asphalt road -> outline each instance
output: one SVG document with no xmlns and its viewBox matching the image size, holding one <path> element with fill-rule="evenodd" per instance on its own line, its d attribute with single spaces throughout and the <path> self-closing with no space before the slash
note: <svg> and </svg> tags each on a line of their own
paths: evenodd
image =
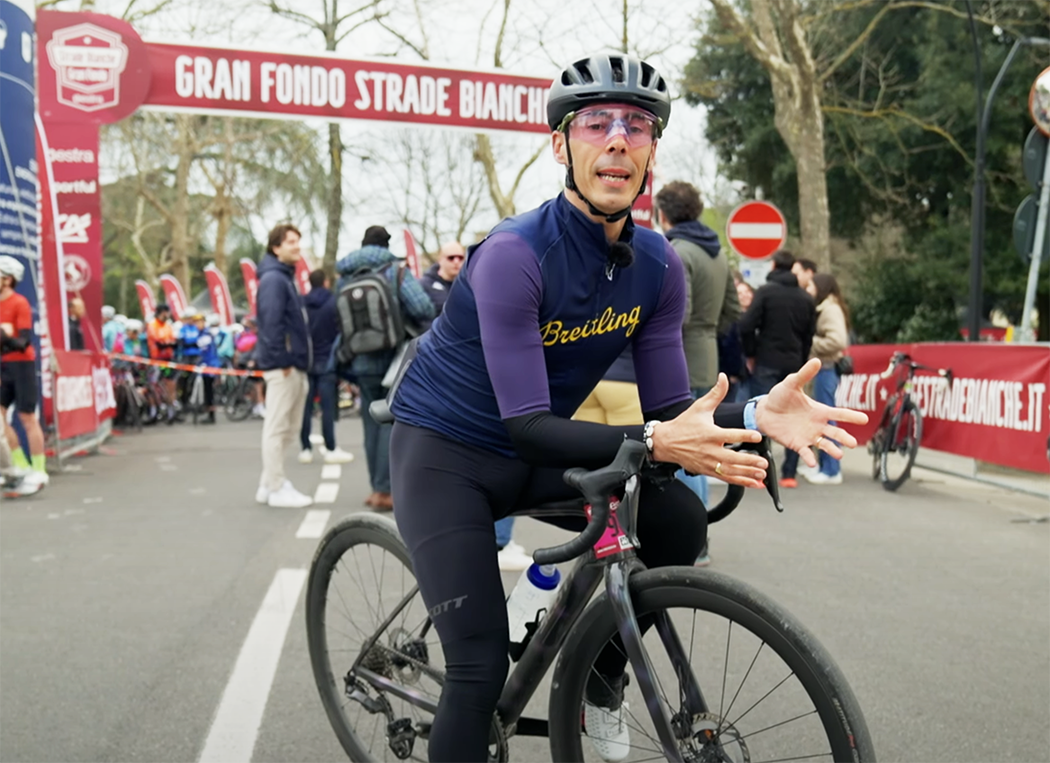
<svg viewBox="0 0 1050 763">
<path fill-rule="evenodd" d="M 235 718 L 261 712 L 258 736 L 248 733 L 250 751 L 213 746 L 210 759 L 230 761 L 345 761 L 314 688 L 306 646 L 301 581 L 318 539 L 297 537 L 307 511 L 269 509 L 253 502 L 259 467 L 258 421 L 212 427 L 175 426 L 114 438 L 107 454 L 78 459 L 39 496 L 0 505 L 0 761 L 200 761 L 221 706 Z M 1046 501 L 925 473 L 891 496 L 869 480 L 864 454 L 850 454 L 842 487 L 804 486 L 786 495 L 787 512 L 778 516 L 763 494 L 751 493 L 732 519 L 712 529 L 713 568 L 744 579 L 790 609 L 833 654 L 856 691 L 882 761 L 1050 761 L 1050 525 L 1028 521 L 1050 512 Z M 359 456 L 330 482 L 327 525 L 359 509 L 368 489 L 359 421 L 351 417 L 339 424 L 340 444 Z M 531 549 L 568 536 L 533 520 L 521 520 L 515 538 Z M 321 482 L 321 464 L 299 465 L 289 453 L 290 477 L 301 490 L 313 492 Z M 513 740 L 512 760 L 550 759 L 541 740 Z M 248 635 L 260 618 L 274 625 L 269 643 Z M 531 703 L 542 714 L 545 693 Z M 271 654 L 274 675 L 262 668 Z"/>
</svg>

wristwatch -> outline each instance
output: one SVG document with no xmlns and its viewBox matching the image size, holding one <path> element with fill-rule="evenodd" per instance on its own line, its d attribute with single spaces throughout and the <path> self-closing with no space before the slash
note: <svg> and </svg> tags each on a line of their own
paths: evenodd
<svg viewBox="0 0 1050 763">
<path fill-rule="evenodd" d="M 656 425 L 662 422 L 656 420 L 651 420 L 644 425 L 643 434 L 643 442 L 650 458 L 653 458 L 653 449 L 654 445 L 653 440 L 653 436 Z"/>
</svg>

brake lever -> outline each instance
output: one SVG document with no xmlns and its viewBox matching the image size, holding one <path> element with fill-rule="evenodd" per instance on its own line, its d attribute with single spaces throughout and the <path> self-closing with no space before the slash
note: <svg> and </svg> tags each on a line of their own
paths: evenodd
<svg viewBox="0 0 1050 763">
<path fill-rule="evenodd" d="M 776 466 L 772 453 L 771 444 L 768 437 L 764 436 L 758 443 L 734 443 L 725 447 L 737 451 L 750 451 L 763 457 L 767 463 L 764 483 L 777 511 L 783 513 L 785 509 L 780 497 Z"/>
</svg>

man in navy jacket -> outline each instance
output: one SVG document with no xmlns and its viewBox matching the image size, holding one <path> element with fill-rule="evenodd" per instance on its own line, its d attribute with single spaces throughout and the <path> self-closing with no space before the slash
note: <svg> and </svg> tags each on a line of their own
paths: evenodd
<svg viewBox="0 0 1050 763">
<path fill-rule="evenodd" d="M 258 337 L 256 348 L 256 366 L 263 371 L 267 389 L 265 418 L 262 439 L 263 470 L 256 496 L 257 502 L 276 507 L 301 508 L 312 504 L 311 498 L 297 491 L 285 477 L 283 465 L 284 451 L 300 431 L 308 387 L 307 372 L 312 364 L 312 347 L 306 314 L 294 283 L 295 266 L 300 258 L 300 232 L 292 224 L 278 224 L 269 234 L 267 251 L 258 265 L 257 319 Z"/>
<path fill-rule="evenodd" d="M 313 348 L 313 363 L 308 372 L 309 386 L 300 435 L 302 449 L 299 456 L 300 463 L 312 463 L 313 453 L 310 438 L 315 397 L 320 397 L 324 446 L 321 450 L 325 463 L 347 463 L 353 460 L 353 455 L 337 447 L 335 440 L 335 420 L 338 401 L 338 380 L 336 371 L 335 352 L 340 334 L 340 324 L 334 296 L 328 287 L 329 281 L 323 269 L 317 269 L 310 273 L 311 290 L 303 297 L 303 304 L 306 309 Z"/>
</svg>

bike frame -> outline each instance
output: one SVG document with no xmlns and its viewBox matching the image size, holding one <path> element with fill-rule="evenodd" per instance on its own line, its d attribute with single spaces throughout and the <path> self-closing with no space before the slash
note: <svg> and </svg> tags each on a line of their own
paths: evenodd
<svg viewBox="0 0 1050 763">
<path fill-rule="evenodd" d="M 668 761 L 683 761 L 666 704 L 657 695 L 655 671 L 642 642 L 642 632 L 635 615 L 629 584 L 631 573 L 646 569 L 633 550 L 639 546 L 636 533 L 640 480 L 636 474 L 627 481 L 624 497 L 619 506 L 625 521 L 621 529 L 615 508 L 611 508 L 608 530 L 596 547 L 579 559 L 560 587 L 556 598 L 509 676 L 497 705 L 497 713 L 509 735 L 548 736 L 548 721 L 521 717 L 524 710 L 582 615 L 603 578 L 609 603 L 613 610 L 620 635 L 665 756 Z M 691 716 L 709 711 L 674 625 L 664 611 L 655 615 L 657 631 L 675 669 L 686 710 Z M 361 651 L 349 673 L 388 693 L 433 714 L 438 704 L 428 696 L 400 685 L 359 665 L 362 660 L 390 624 L 419 592 L 416 585 L 390 613 Z M 600 556 L 595 552 L 614 536 L 617 550 Z M 437 671 L 427 671 L 439 683 L 443 678 Z M 521 512 L 526 515 L 543 513 L 537 510 Z"/>
</svg>

